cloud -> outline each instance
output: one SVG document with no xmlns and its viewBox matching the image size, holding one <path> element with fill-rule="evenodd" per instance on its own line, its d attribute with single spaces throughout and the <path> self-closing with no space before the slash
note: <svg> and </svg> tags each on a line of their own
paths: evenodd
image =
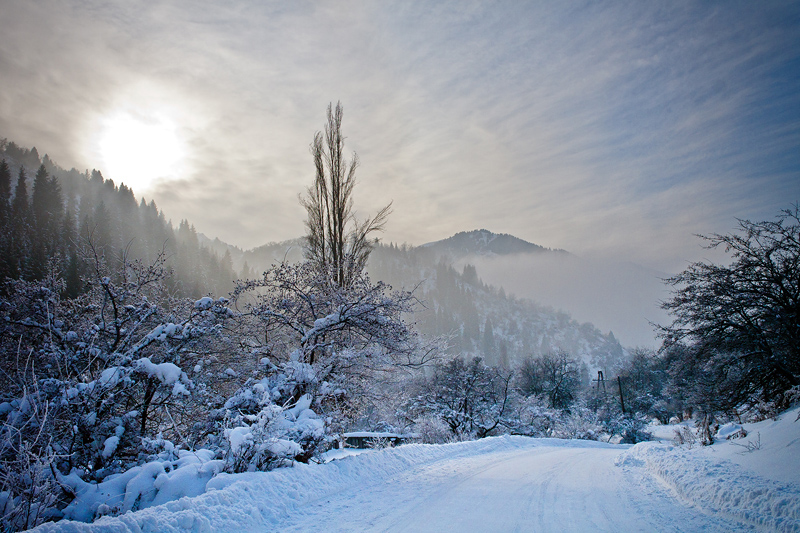
<svg viewBox="0 0 800 533">
<path fill-rule="evenodd" d="M 0 24 L 0 69 L 5 83 L 0 99 L 0 135 L 47 152 L 63 166 L 91 167 L 97 164 L 88 146 L 98 118 L 122 105 L 173 109 L 190 150 L 189 173 L 180 180 L 158 184 L 148 192 L 173 220 L 188 218 L 203 232 L 246 247 L 297 236 L 303 231 L 303 212 L 296 199 L 313 178 L 308 146 L 329 102 L 343 101 L 348 148 L 360 154 L 357 207 L 363 215 L 395 200 L 385 239 L 418 244 L 480 226 L 583 254 L 622 257 L 671 271 L 703 253 L 692 234 L 731 231 L 735 217 L 768 218 L 798 198 L 800 100 L 798 6 L 793 3 L 669 4 L 565 2 L 546 4 L 463 2 L 165 2 L 157 3 L 25 2 L 7 1 Z"/>
</svg>

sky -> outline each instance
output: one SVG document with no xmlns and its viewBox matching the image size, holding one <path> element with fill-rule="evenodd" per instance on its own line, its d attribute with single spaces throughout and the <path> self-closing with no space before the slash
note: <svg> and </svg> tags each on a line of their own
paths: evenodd
<svg viewBox="0 0 800 533">
<path fill-rule="evenodd" d="M 615 258 L 672 273 L 710 254 L 695 235 L 734 231 L 737 218 L 765 220 L 800 200 L 800 2 L 785 2 L 424 2 L 54 1 L 0 0 L 0 136 L 47 154 L 64 168 L 100 169 L 106 178 L 131 185 L 138 197 L 154 200 L 175 223 L 186 218 L 205 234 L 245 248 L 302 236 L 305 214 L 297 198 L 314 179 L 309 146 L 316 131 L 323 129 L 327 105 L 342 102 L 347 149 L 360 157 L 354 205 L 362 219 L 392 200 L 394 208 L 382 240 L 417 245 L 480 227 L 589 257 Z"/>
</svg>

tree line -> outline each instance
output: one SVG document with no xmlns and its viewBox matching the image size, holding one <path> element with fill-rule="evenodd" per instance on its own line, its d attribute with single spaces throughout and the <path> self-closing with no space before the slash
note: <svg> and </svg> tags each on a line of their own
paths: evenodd
<svg viewBox="0 0 800 533">
<path fill-rule="evenodd" d="M 153 261 L 158 254 L 165 252 L 169 271 L 166 282 L 175 295 L 200 296 L 206 293 L 225 294 L 231 290 L 237 276 L 229 254 L 220 256 L 201 244 L 195 229 L 185 219 L 175 228 L 153 202 L 136 201 L 133 191 L 124 184 L 117 185 L 98 171 L 81 173 L 61 169 L 46 156 L 40 164 L 35 148 L 29 151 L 5 140 L 0 146 L 3 157 L 0 164 L 0 279 L 42 280 L 52 270 L 58 271 L 65 281 L 64 296 L 74 297 L 88 290 L 83 280 L 92 268 L 90 257 L 96 255 L 106 263 L 119 265 L 127 261 Z M 37 164 L 32 180 L 25 163 Z M 11 170 L 17 168 L 15 178 Z"/>
</svg>

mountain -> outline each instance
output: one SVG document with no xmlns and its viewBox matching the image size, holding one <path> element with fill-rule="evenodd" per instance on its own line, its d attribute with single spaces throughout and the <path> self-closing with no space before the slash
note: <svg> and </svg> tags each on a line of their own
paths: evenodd
<svg viewBox="0 0 800 533">
<path fill-rule="evenodd" d="M 459 232 L 449 238 L 421 245 L 441 255 L 446 254 L 455 259 L 460 259 L 464 257 L 473 255 L 488 256 L 503 256 L 515 254 L 539 254 L 549 252 L 554 252 L 560 254 L 568 254 L 563 250 L 554 250 L 537 245 L 508 234 L 496 234 L 484 229 L 465 232 Z"/>
<path fill-rule="evenodd" d="M 247 278 L 252 278 L 262 273 L 271 266 L 285 261 L 291 263 L 300 262 L 303 258 L 303 237 L 280 242 L 272 242 L 247 250 L 226 243 L 217 238 L 212 239 L 201 233 L 198 236 L 200 244 L 208 248 L 221 257 L 229 254 L 232 264 L 240 279 Z"/>
<path fill-rule="evenodd" d="M 577 320 L 591 322 L 604 331 L 613 331 L 626 346 L 645 346 L 654 347 L 658 344 L 652 324 L 667 324 L 670 318 L 658 304 L 669 297 L 668 287 L 663 282 L 668 274 L 632 263 L 613 259 L 585 258 L 568 254 L 562 256 L 518 254 L 513 256 L 503 257 L 469 256 L 456 263 L 456 268 L 467 263 L 474 266 L 485 282 L 504 288 L 508 293 L 520 298 L 529 298 L 542 304 L 569 311 Z"/>
<path fill-rule="evenodd" d="M 668 291 L 663 281 L 669 274 L 611 258 L 584 258 L 562 250 L 551 250 L 510 235 L 493 233 L 485 230 L 458 233 L 449 238 L 423 245 L 440 259 L 459 269 L 469 265 L 477 270 L 484 281 L 520 298 L 528 298 L 542 304 L 569 311 L 577 320 L 593 323 L 603 330 L 616 332 L 626 345 L 656 346 L 653 323 L 664 324 L 669 322 L 669 317 L 658 304 L 668 298 Z"/>
<path fill-rule="evenodd" d="M 578 321 L 568 313 L 530 299 L 508 295 L 501 286 L 485 284 L 474 265 L 466 264 L 459 267 L 430 248 L 391 245 L 377 245 L 372 254 L 367 268 L 371 278 L 382 280 L 397 288 L 413 290 L 420 303 L 418 311 L 411 318 L 423 334 L 448 337 L 452 354 L 465 353 L 483 357 L 489 364 L 513 367 L 528 357 L 563 351 L 583 362 L 585 379 L 600 369 L 612 376 L 626 358 L 626 351 L 612 332 L 604 333 L 591 323 Z"/>
<path fill-rule="evenodd" d="M 558 351 L 565 351 L 585 363 L 586 373 L 602 370 L 611 374 L 624 359 L 626 353 L 617 337 L 607 329 L 602 331 L 588 320 L 579 321 L 563 309 L 542 303 L 535 298 L 519 298 L 506 293 L 511 291 L 498 283 L 488 284 L 481 279 L 482 271 L 472 264 L 464 262 L 464 258 L 513 258 L 529 256 L 574 257 L 566 252 L 549 250 L 509 235 L 495 235 L 485 230 L 457 234 L 452 238 L 422 246 L 378 244 L 373 250 L 366 270 L 373 280 L 381 280 L 398 289 L 413 290 L 420 303 L 418 310 L 409 318 L 423 334 L 447 337 L 451 354 L 465 353 L 483 357 L 488 363 L 513 366 L 528 357 Z M 302 240 L 298 239 L 268 244 L 246 251 L 204 238 L 203 243 L 219 254 L 230 253 L 235 268 L 248 267 L 255 276 L 284 259 L 293 263 L 302 259 Z M 454 259 L 451 245 L 455 242 L 460 247 L 459 260 Z M 484 256 L 475 254 L 485 250 Z"/>
<path fill-rule="evenodd" d="M 526 298 L 554 308 L 566 310 L 579 321 L 591 322 L 604 331 L 614 331 L 627 346 L 657 346 L 653 325 L 669 323 L 669 317 L 658 304 L 668 298 L 668 291 L 663 281 L 669 274 L 611 258 L 584 258 L 562 250 L 552 250 L 506 234 L 498 234 L 482 229 L 458 233 L 448 238 L 422 245 L 439 259 L 460 269 L 468 265 L 475 268 L 484 281 L 520 298 Z"/>
</svg>

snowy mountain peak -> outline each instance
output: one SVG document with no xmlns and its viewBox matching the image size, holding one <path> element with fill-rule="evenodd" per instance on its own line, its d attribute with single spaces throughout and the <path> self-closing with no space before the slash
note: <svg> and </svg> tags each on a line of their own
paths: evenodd
<svg viewBox="0 0 800 533">
<path fill-rule="evenodd" d="M 506 255 L 524 253 L 539 253 L 553 250 L 526 241 L 508 234 L 497 234 L 485 229 L 480 229 L 466 232 L 460 232 L 446 239 L 425 244 L 424 247 L 434 249 L 441 252 L 447 252 L 457 256 L 476 255 L 492 256 L 497 255 Z M 563 250 L 556 251 L 564 253 Z"/>
</svg>

